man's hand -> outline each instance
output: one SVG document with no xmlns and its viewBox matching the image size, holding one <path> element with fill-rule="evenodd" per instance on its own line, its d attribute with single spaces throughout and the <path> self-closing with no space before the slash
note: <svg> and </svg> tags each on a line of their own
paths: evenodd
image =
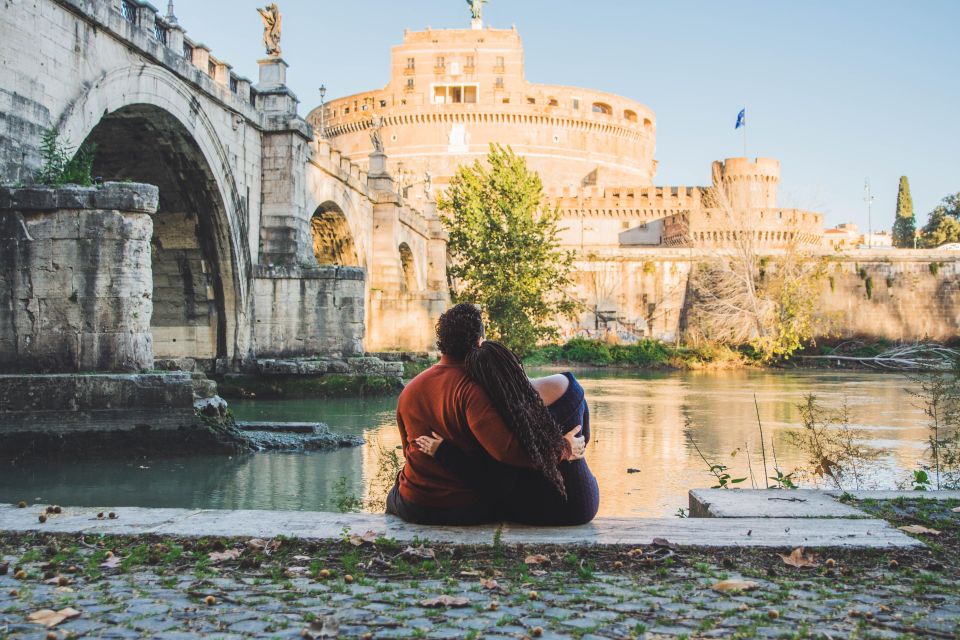
<svg viewBox="0 0 960 640">
<path fill-rule="evenodd" d="M 444 441 L 443 438 L 433 431 L 430 436 L 421 436 L 415 439 L 415 443 L 422 452 L 431 457 L 433 457 L 440 445 Z"/>
<path fill-rule="evenodd" d="M 582 430 L 582 425 L 579 425 L 572 429 L 564 435 L 566 453 L 563 458 L 564 461 L 569 461 L 582 459 L 585 453 L 586 443 L 585 438 L 580 434 Z"/>
</svg>

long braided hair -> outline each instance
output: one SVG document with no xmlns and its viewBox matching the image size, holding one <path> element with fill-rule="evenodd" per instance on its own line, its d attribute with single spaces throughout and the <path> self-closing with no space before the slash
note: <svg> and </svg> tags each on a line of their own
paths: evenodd
<svg viewBox="0 0 960 640">
<path fill-rule="evenodd" d="M 558 468 L 565 452 L 562 430 L 527 377 L 519 358 L 507 347 L 495 341 L 486 341 L 466 354 L 465 363 L 468 376 L 486 391 L 492 403 L 508 426 L 518 438 L 536 468 L 566 497 L 565 485 Z"/>
</svg>

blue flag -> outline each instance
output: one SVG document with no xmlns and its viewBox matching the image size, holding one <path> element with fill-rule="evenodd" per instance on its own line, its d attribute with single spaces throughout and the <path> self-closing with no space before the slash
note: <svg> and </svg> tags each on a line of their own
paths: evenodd
<svg viewBox="0 0 960 640">
<path fill-rule="evenodd" d="M 735 126 L 735 130 L 746 126 L 745 108 L 739 112 Z"/>
</svg>

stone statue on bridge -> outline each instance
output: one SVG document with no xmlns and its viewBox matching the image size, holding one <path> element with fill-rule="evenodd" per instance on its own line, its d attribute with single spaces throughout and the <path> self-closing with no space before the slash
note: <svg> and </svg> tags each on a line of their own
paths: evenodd
<svg viewBox="0 0 960 640">
<path fill-rule="evenodd" d="M 263 8 L 257 8 L 264 22 L 264 31 L 263 40 L 267 55 L 278 58 L 281 54 L 280 42 L 281 38 L 281 28 L 282 20 L 279 8 L 276 3 L 272 3 Z"/>
<path fill-rule="evenodd" d="M 482 20 L 483 6 L 489 0 L 466 0 L 468 5 L 470 6 L 471 13 L 474 20 Z"/>
<path fill-rule="evenodd" d="M 377 114 L 373 114 L 371 118 L 371 125 L 370 138 L 376 153 L 385 153 L 385 148 L 381 133 L 383 126 L 383 117 Z"/>
</svg>

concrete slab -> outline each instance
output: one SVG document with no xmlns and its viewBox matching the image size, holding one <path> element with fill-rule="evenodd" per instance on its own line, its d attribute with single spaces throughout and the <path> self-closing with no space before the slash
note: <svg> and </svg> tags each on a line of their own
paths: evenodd
<svg viewBox="0 0 960 640">
<path fill-rule="evenodd" d="M 432 527 L 407 524 L 395 517 L 379 514 L 341 514 L 316 512 L 149 509 L 128 507 L 92 508 L 68 507 L 42 525 L 37 519 L 41 504 L 18 510 L 14 505 L 0 505 L 0 530 L 11 532 L 45 531 L 67 533 L 101 533 L 274 538 L 279 535 L 300 539 L 337 540 L 347 533 L 363 533 L 370 531 L 403 542 L 425 541 L 461 544 L 492 544 L 498 526 L 458 527 Z M 825 547 L 880 548 L 923 546 L 920 542 L 895 529 L 882 520 L 867 519 L 763 518 L 601 518 L 588 525 L 564 528 L 538 528 L 509 524 L 503 524 L 502 541 L 506 544 L 516 544 L 639 545 L 651 543 L 655 538 L 664 538 L 680 546 L 699 547 Z M 118 520 L 103 521 L 95 518 L 99 511 L 118 513 Z"/>
<path fill-rule="evenodd" d="M 845 491 L 826 490 L 824 493 L 837 498 L 845 494 L 859 500 L 871 499 L 875 500 L 914 499 L 941 500 L 960 500 L 960 491 L 949 491 L 945 490 L 937 491 L 898 491 L 888 490 L 882 491 L 878 490 L 866 491 Z"/>
<path fill-rule="evenodd" d="M 766 490 L 754 490 L 696 489 L 689 492 L 690 517 L 698 518 L 870 518 L 868 514 L 849 505 L 839 503 L 830 493 L 814 490 L 792 490 L 788 491 Z"/>
</svg>

